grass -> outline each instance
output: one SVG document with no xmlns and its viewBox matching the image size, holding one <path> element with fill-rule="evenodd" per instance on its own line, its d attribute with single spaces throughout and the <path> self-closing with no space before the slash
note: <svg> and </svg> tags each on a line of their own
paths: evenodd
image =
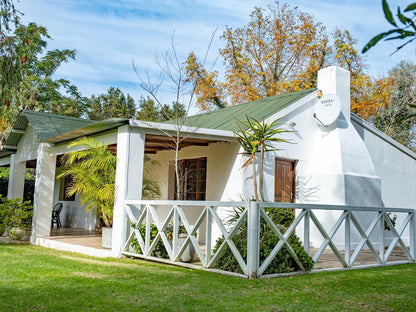
<svg viewBox="0 0 416 312">
<path fill-rule="evenodd" d="M 322 273 L 286 278 L 251 280 L 221 275 L 203 271 L 186 269 L 139 260 L 125 259 L 100 259 L 28 245 L 0 245 L 0 311 L 416 311 L 416 264 L 371 269 Z"/>
</svg>

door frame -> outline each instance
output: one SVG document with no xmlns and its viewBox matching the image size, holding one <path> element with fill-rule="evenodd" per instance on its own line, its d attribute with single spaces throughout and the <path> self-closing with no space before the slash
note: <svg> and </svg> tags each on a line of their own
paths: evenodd
<svg viewBox="0 0 416 312">
<path fill-rule="evenodd" d="M 298 161 L 298 160 L 286 158 L 279 157 L 275 157 L 275 161 L 274 180 L 274 200 L 276 203 L 276 198 L 277 178 L 277 165 L 278 161 L 281 161 L 288 162 L 292 163 L 292 176 L 292 186 L 293 194 L 291 199 L 291 203 L 295 203 L 296 197 L 296 169 Z"/>
</svg>

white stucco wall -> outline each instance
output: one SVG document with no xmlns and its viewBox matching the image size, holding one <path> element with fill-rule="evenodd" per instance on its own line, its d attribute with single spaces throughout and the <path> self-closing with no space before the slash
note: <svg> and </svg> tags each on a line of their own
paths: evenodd
<svg viewBox="0 0 416 312">
<path fill-rule="evenodd" d="M 381 189 L 381 177 L 376 170 L 371 154 L 350 120 L 350 104 L 349 73 L 342 69 L 335 67 L 323 69 L 318 76 L 318 87 L 324 94 L 336 94 L 340 99 L 342 112 L 334 124 L 324 127 L 314 118 L 315 106 L 318 100 L 317 93 L 312 94 L 275 115 L 270 120 L 283 116 L 282 122 L 295 124 L 292 129 L 295 132 L 283 134 L 281 137 L 289 140 L 295 144 L 279 144 L 282 149 L 276 152 L 269 153 L 265 170 L 265 189 L 266 200 L 274 201 L 274 158 L 279 157 L 297 161 L 296 172 L 296 203 L 328 204 L 371 207 L 382 206 Z M 328 232 L 341 213 L 323 210 L 315 213 Z M 311 246 L 319 245 L 322 240 L 321 234 L 313 226 L 310 237 Z M 364 228 L 368 226 L 372 219 L 370 215 L 357 213 Z M 334 241 L 342 248 L 344 237 L 342 226 L 335 236 Z M 247 172 L 245 190 L 251 190 L 251 172 Z M 360 235 L 354 229 L 351 238 L 353 245 L 360 240 Z M 297 233 L 301 238 L 304 230 L 299 226 Z"/>
<path fill-rule="evenodd" d="M 62 226 L 66 227 L 86 229 L 89 230 L 94 230 L 96 221 L 95 216 L 92 212 L 86 212 L 85 207 L 82 205 L 78 196 L 75 197 L 75 201 L 65 201 L 59 200 L 60 186 L 61 181 L 56 180 L 54 188 L 53 205 L 59 202 L 63 203 L 63 208 L 60 215 L 60 219 Z"/>
<path fill-rule="evenodd" d="M 290 143 L 277 143 L 278 151 L 270 152 L 266 154 L 264 164 L 264 193 L 266 201 L 274 201 L 275 163 L 276 157 L 297 161 L 296 170 L 296 202 L 300 203 L 311 202 L 318 200 L 312 189 L 308 189 L 307 182 L 310 178 L 309 168 L 313 151 L 315 137 L 318 130 L 316 123 L 313 117 L 313 106 L 317 97 L 313 95 L 308 97 L 300 106 L 287 114 L 285 112 L 272 116 L 269 120 L 273 120 L 278 117 L 285 116 L 280 120 L 283 123 L 282 128 L 292 131 L 288 133 L 284 133 L 278 137 L 288 140 Z M 248 168 L 244 175 L 245 179 L 244 187 L 245 193 L 251 197 L 253 196 L 252 173 L 252 168 Z M 297 125 L 292 127 L 288 126 L 289 121 Z"/>
<path fill-rule="evenodd" d="M 416 209 L 416 154 L 383 133 L 355 115 L 352 119 L 354 126 L 365 143 L 373 161 L 377 175 L 381 178 L 381 186 L 382 206 L 386 207 L 401 208 L 411 208 Z M 404 213 L 396 213 L 391 216 L 397 216 L 396 227 L 399 227 L 408 215 Z M 401 237 L 407 245 L 410 240 L 410 235 L 408 227 Z M 389 241 L 394 237 L 390 231 L 385 232 L 386 239 Z"/>
<path fill-rule="evenodd" d="M 18 157 L 19 161 L 24 161 L 33 160 L 37 158 L 39 142 L 37 140 L 34 129 L 31 125 L 28 125 L 28 126 L 18 145 L 18 149 L 16 153 Z"/>
<path fill-rule="evenodd" d="M 393 140 L 380 131 L 369 125 L 365 122 L 356 117 L 353 120 L 353 124 L 359 134 L 365 143 L 374 163 L 377 174 L 381 178 L 382 200 L 385 207 L 408 208 L 416 209 L 416 154 Z"/>
</svg>

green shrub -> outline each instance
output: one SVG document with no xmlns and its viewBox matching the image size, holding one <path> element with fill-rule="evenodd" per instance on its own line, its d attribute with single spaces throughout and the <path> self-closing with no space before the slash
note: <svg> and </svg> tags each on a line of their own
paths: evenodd
<svg viewBox="0 0 416 312">
<path fill-rule="evenodd" d="M 33 211 L 33 207 L 29 201 L 22 202 L 17 198 L 13 199 L 9 199 L 5 197 L 0 196 L 0 224 L 4 224 L 7 228 L 18 227 L 23 229 L 27 229 L 31 228 L 32 222 Z"/>
<path fill-rule="evenodd" d="M 155 248 L 151 254 L 151 256 L 163 258 L 168 258 L 168 254 L 165 248 L 162 240 L 160 239 L 156 245 Z M 157 235 L 158 231 L 157 226 L 153 223 L 151 223 L 150 240 L 150 245 L 151 245 Z M 134 249 L 137 254 L 141 254 L 142 253 L 140 245 L 138 239 L 135 237 L 132 241 L 130 246 Z M 141 223 L 138 227 L 140 233 L 143 239 L 145 240 L 146 227 L 146 223 Z M 130 225 L 133 229 L 137 227 L 133 224 Z"/>
<path fill-rule="evenodd" d="M 287 228 L 292 224 L 295 219 L 295 215 L 292 209 L 284 208 L 265 208 L 265 210 L 268 215 L 276 225 L 279 224 Z"/>
<path fill-rule="evenodd" d="M 30 169 L 26 169 L 24 184 L 24 188 L 23 199 L 25 201 L 30 201 L 32 205 L 33 203 L 34 190 L 35 178 L 35 169 Z M 0 168 L 0 195 L 4 197 L 7 197 L 9 177 L 9 168 L 1 167 Z"/>
<path fill-rule="evenodd" d="M 9 206 L 4 204 L 3 203 L 3 197 L 0 193 L 0 225 L 5 225 L 6 221 L 6 219 L 10 213 L 9 212 Z"/>
<path fill-rule="evenodd" d="M 286 248 L 283 246 L 264 273 L 265 274 L 287 273 L 300 270 L 300 268 Z M 279 241 L 278 237 L 274 234 L 270 226 L 268 226 L 265 220 L 261 217 L 260 226 L 260 266 L 264 261 Z M 293 221 L 294 217 L 293 213 L 291 209 L 269 208 L 265 210 L 283 234 Z M 215 267 L 222 270 L 239 273 L 243 273 L 236 259 L 228 245 L 223 250 L 221 255 L 215 264 Z M 304 250 L 299 239 L 295 234 L 291 234 L 288 239 L 289 243 L 299 259 L 306 271 L 310 271 L 314 265 L 314 261 Z M 247 222 L 244 222 L 233 237 L 232 239 L 244 260 L 247 260 Z M 217 240 L 214 250 L 216 252 L 225 239 L 222 237 Z"/>
<path fill-rule="evenodd" d="M 162 240 L 160 239 L 151 255 L 157 257 L 168 258 L 168 254 L 165 248 Z M 169 223 L 165 228 L 164 232 L 168 240 L 171 241 L 173 240 L 173 223 Z M 156 236 L 158 232 L 158 230 L 155 224 L 151 223 L 150 243 L 151 245 Z M 141 253 L 141 250 L 139 242 L 137 238 L 134 238 L 131 243 L 132 248 L 134 249 L 136 253 Z M 143 239 L 145 239 L 146 223 L 140 223 L 139 230 Z M 178 225 L 178 235 L 183 234 L 188 234 L 184 225 Z M 135 225 L 131 223 L 131 226 L 134 230 Z M 196 232 L 194 235 L 196 236 Z"/>
</svg>

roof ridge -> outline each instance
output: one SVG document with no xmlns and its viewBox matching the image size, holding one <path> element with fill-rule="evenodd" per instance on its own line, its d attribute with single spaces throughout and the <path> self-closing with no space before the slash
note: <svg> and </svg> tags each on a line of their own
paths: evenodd
<svg viewBox="0 0 416 312">
<path fill-rule="evenodd" d="M 240 120 L 244 120 L 244 116 L 250 116 L 257 119 L 268 118 L 279 111 L 291 105 L 298 100 L 316 92 L 316 88 L 313 89 L 301 90 L 289 93 L 280 94 L 275 96 L 265 97 L 257 100 L 236 105 L 221 109 L 218 109 L 190 116 L 183 118 L 182 122 L 184 125 L 215 129 L 228 130 L 234 131 L 236 128 L 235 124 Z M 164 122 L 170 124 L 175 123 L 175 120 L 171 120 Z"/>
<path fill-rule="evenodd" d="M 278 94 L 271 96 L 266 96 L 259 99 L 242 103 L 234 105 L 219 109 L 204 112 L 194 115 L 184 117 L 186 118 L 190 118 L 190 117 L 206 115 L 216 112 L 220 110 L 227 110 L 241 107 L 242 106 L 250 104 L 253 104 L 259 101 L 268 100 L 272 100 L 278 98 L 282 98 L 295 95 L 296 94 L 300 94 L 308 92 L 312 92 L 316 90 L 318 88 L 312 88 L 310 89 L 300 90 L 288 93 Z"/>
</svg>

